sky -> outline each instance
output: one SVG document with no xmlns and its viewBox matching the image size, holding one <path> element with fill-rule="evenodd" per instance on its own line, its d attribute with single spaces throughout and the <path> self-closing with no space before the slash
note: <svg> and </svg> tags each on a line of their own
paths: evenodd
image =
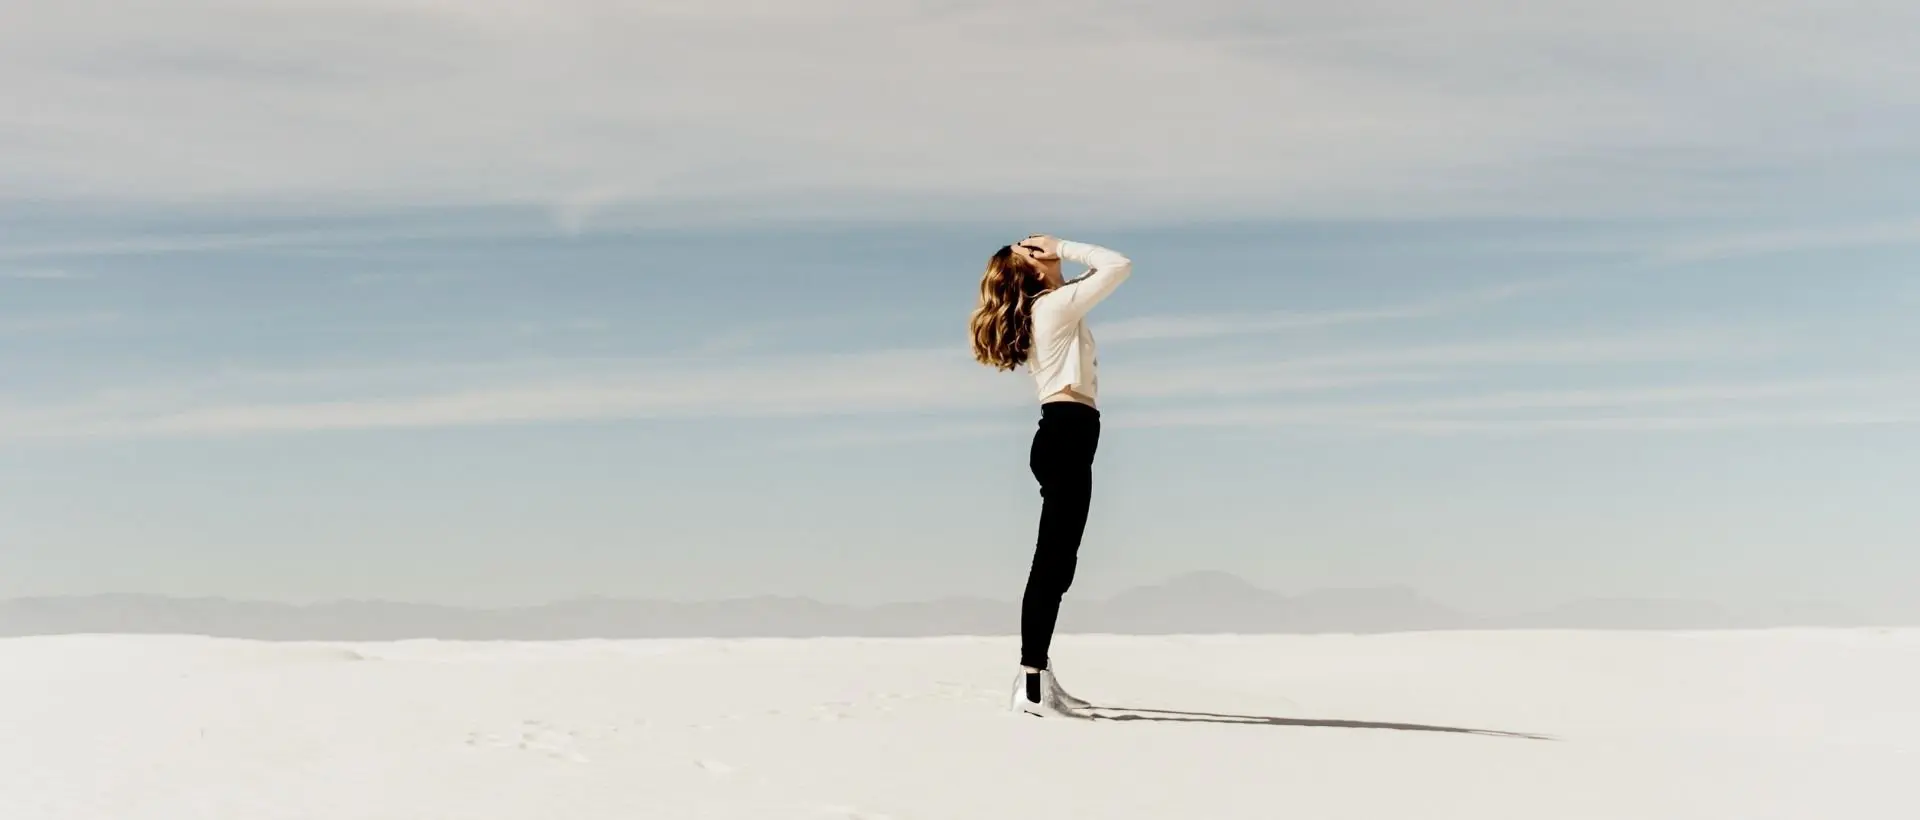
<svg viewBox="0 0 1920 820">
<path fill-rule="evenodd" d="M 1040 502 L 1025 461 L 1036 410 L 1026 373 L 1000 374 L 970 361 L 964 324 L 984 261 L 998 245 L 1036 231 L 1109 246 L 1134 259 L 1134 277 L 1090 317 L 1102 348 L 1104 435 L 1076 594 L 1098 595 L 1196 570 L 1224 570 L 1279 591 L 1400 584 L 1469 611 L 1504 612 L 1609 596 L 1843 603 L 1875 617 L 1917 619 L 1920 507 L 1910 502 L 1920 425 L 1920 216 L 1920 8 L 1898 2 L 1350 3 L 919 2 L 295 0 L 142 4 L 0 0 L 0 597 L 132 592 L 292 601 L 376 598 L 498 607 L 594 595 L 690 599 L 776 594 L 858 603 L 1019 594 Z"/>
</svg>

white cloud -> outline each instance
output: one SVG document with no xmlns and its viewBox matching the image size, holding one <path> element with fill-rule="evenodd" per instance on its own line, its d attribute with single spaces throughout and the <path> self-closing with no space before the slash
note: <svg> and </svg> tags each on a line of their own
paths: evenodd
<svg viewBox="0 0 1920 820">
<path fill-rule="evenodd" d="M 1920 374 L 1888 374 L 1838 379 L 1765 381 L 1703 385 L 1490 392 L 1472 392 L 1448 397 L 1354 402 L 1303 402 L 1297 397 L 1230 406 L 1204 405 L 1167 409 L 1133 409 L 1109 417 L 1107 425 L 1118 428 L 1227 428 L 1424 436 L 1467 435 L 1541 435 L 1575 433 L 1677 433 L 1786 428 L 1920 425 Z M 1031 426 L 934 420 L 908 429 L 874 429 L 865 427 L 799 436 L 787 444 L 799 449 L 887 446 L 1017 435 Z M 1584 411 L 1585 415 L 1554 415 L 1566 411 Z"/>
<path fill-rule="evenodd" d="M 121 320 L 121 315 L 112 312 L 96 311 L 83 313 L 7 317 L 0 315 L 0 335 L 17 335 L 70 332 L 97 329 L 117 325 Z"/>
<path fill-rule="evenodd" d="M 993 425 L 951 423 L 958 416 L 1011 409 L 1032 402 L 1026 374 L 996 374 L 971 362 L 963 345 L 850 354 L 751 354 L 771 335 L 822 319 L 799 319 L 715 339 L 703 348 L 650 358 L 529 359 L 454 363 L 390 362 L 376 365 L 268 370 L 205 368 L 148 386 L 136 385 L 0 408 L 0 440 L 254 435 L 311 431 L 463 427 L 526 423 L 726 417 L 825 419 L 909 414 L 936 420 L 920 430 L 829 434 L 812 445 L 973 435 Z M 1413 431 L 1469 428 L 1485 416 L 1522 411 L 1610 409 L 1792 399 L 1819 389 L 1863 389 L 1870 400 L 1882 381 L 1680 386 L 1489 394 L 1477 391 L 1487 375 L 1545 365 L 1572 374 L 1585 367 L 1750 361 L 1780 350 L 1786 341 L 1759 328 L 1699 326 L 1665 329 L 1618 329 L 1604 336 L 1529 336 L 1380 347 L 1342 347 L 1278 353 L 1267 347 L 1222 357 L 1144 348 L 1107 363 L 1107 401 L 1128 404 L 1126 424 L 1185 426 L 1328 424 Z M 1397 306 L 1258 316 L 1149 317 L 1102 327 L 1102 338 L 1193 340 L 1364 322 L 1406 321 L 1460 311 L 1536 293 L 1564 280 L 1547 279 L 1488 288 Z M 1424 398 L 1317 406 L 1299 398 L 1393 389 L 1423 391 Z M 45 317 L 0 330 L 41 331 L 79 327 L 76 317 Z M 1221 400 L 1286 396 L 1285 404 L 1220 405 Z M 1430 395 L 1465 388 L 1463 397 Z"/>
<path fill-rule="evenodd" d="M 1846 197 L 1852 186 L 1908 190 L 1887 173 L 1917 156 L 1920 12 L 1903 0 L 1833 4 L 1809 0 L 1689 0 L 1578 5 L 1378 0 L 1342 4 L 1205 0 L 1192 3 L 966 0 L 906 4 L 879 0 L 682 0 L 636 4 L 602 0 L 328 0 L 12 3 L 0 7 L 0 189 L 16 201 L 332 206 L 538 204 L 562 231 L 590 230 L 640 202 L 651 220 L 882 214 L 991 210 L 1006 217 L 1149 218 L 1214 214 L 1656 213 L 1754 210 L 1798 183 Z"/>
<path fill-rule="evenodd" d="M 1345 417 L 1327 414 L 1297 413 L 1287 417 L 1277 413 L 1261 426 L 1269 428 L 1328 429 L 1364 433 L 1431 436 L 1460 435 L 1504 436 L 1579 433 L 1700 433 L 1807 428 L 1920 426 L 1920 409 L 1909 403 L 1905 409 L 1875 410 L 1828 409 L 1808 411 L 1782 410 L 1741 411 L 1680 409 L 1657 414 L 1626 414 L 1562 418 L 1458 418 L 1413 416 Z"/>
<path fill-rule="evenodd" d="M 1920 426 L 1920 382 L 1908 374 L 1826 382 L 1761 382 L 1695 387 L 1549 391 L 1476 395 L 1444 399 L 1365 403 L 1264 404 L 1238 407 L 1146 412 L 1113 418 L 1108 425 L 1123 428 L 1230 428 L 1427 436 L 1462 435 L 1538 435 L 1576 433 L 1688 433 L 1828 427 Z M 884 445 L 1005 435 L 1014 429 L 1006 426 L 934 423 L 913 431 L 885 432 L 855 431 L 801 438 L 797 446 L 816 448 Z M 1594 410 L 1588 415 L 1550 415 L 1551 410 Z"/>
<path fill-rule="evenodd" d="M 92 278 L 91 275 L 67 270 L 52 268 L 10 269 L 0 268 L 0 280 L 68 281 Z"/>
<path fill-rule="evenodd" d="M 1373 308 L 1304 312 L 1223 313 L 1151 316 L 1102 323 L 1097 333 L 1102 342 L 1187 339 L 1258 334 L 1443 316 L 1510 300 L 1550 289 L 1567 281 L 1567 277 L 1513 283 L 1411 304 Z"/>
<path fill-rule="evenodd" d="M 1031 402 L 1031 380 L 1023 373 L 995 373 L 970 361 L 963 347 L 822 356 L 707 357 L 613 361 L 515 362 L 436 369 L 415 367 L 264 374 L 214 374 L 153 389 L 123 389 L 86 399 L 0 410 L 0 440 L 251 435 L 308 431 L 459 427 L 523 423 L 723 417 L 794 418 L 860 417 L 893 414 L 963 414 L 1014 408 Z M 1439 384 L 1475 369 L 1529 363 L 1594 364 L 1722 358 L 1754 352 L 1748 341 L 1719 334 L 1686 332 L 1597 338 L 1527 339 L 1469 344 L 1372 349 L 1248 361 L 1141 360 L 1114 366 L 1106 394 L 1112 401 L 1171 402 L 1282 394 L 1307 394 L 1396 385 Z"/>
<path fill-rule="evenodd" d="M 818 450 L 860 447 L 891 446 L 995 437 L 1016 436 L 1033 428 L 1031 422 L 1013 424 L 937 422 L 899 430 L 876 430 L 865 428 L 804 435 L 780 442 L 778 446 L 798 450 Z"/>
<path fill-rule="evenodd" d="M 272 248 L 330 247 L 398 240 L 456 239 L 482 237 L 500 238 L 514 233 L 512 228 L 495 224 L 482 227 L 442 224 L 431 226 L 415 225 L 369 229 L 319 229 L 265 230 L 240 233 L 187 233 L 173 232 L 133 236 L 28 242 L 0 245 L 0 259 L 28 259 L 82 256 L 148 256 L 178 253 L 192 254 Z"/>
<path fill-rule="evenodd" d="M 1676 264 L 1697 261 L 1772 254 L 1795 251 L 1920 244 L 1920 218 L 1859 224 L 1784 228 L 1709 236 L 1671 243 L 1650 253 L 1646 261 L 1655 264 Z"/>
<path fill-rule="evenodd" d="M 357 381 L 351 372 L 331 372 L 309 381 L 296 372 L 269 379 L 224 383 L 219 378 L 162 391 L 133 391 L 52 408 L 20 408 L 0 413 L 0 439 L 234 435 L 303 431 L 472 426 L 515 423 L 720 416 L 795 416 L 820 414 L 975 408 L 1006 400 L 987 375 L 950 351 L 934 356 L 920 350 L 876 354 L 799 358 L 762 358 L 712 366 L 666 362 L 589 363 L 546 377 L 525 362 L 505 366 L 506 380 L 482 367 L 457 368 L 454 378 L 428 388 L 406 388 L 419 372 L 398 380 L 390 369 L 376 368 Z M 301 397 L 279 398 L 292 385 Z"/>
<path fill-rule="evenodd" d="M 1224 426 L 1229 427 L 1332 426 L 1420 431 L 1500 429 L 1560 429 L 1655 428 L 1666 419 L 1678 427 L 1711 426 L 1708 421 L 1745 422 L 1827 419 L 1837 422 L 1912 418 L 1920 414 L 1920 374 L 1895 374 L 1840 378 L 1625 388 L 1510 391 L 1399 401 L 1279 406 L 1267 405 L 1146 412 L 1122 423 L 1150 427 Z M 1682 414 L 1659 417 L 1635 416 L 1630 423 L 1618 417 L 1549 418 L 1538 413 L 1573 410 L 1612 412 L 1678 407 Z M 1830 404 L 1810 410 L 1794 406 L 1794 399 Z M 1761 413 L 1746 408 L 1770 403 Z"/>
</svg>

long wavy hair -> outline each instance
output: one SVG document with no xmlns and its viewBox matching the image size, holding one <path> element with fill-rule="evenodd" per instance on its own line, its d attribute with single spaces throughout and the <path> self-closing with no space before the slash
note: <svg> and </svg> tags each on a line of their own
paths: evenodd
<svg viewBox="0 0 1920 820">
<path fill-rule="evenodd" d="M 1031 309 L 1035 300 L 1050 289 L 1038 267 L 1028 258 L 1015 252 L 1011 246 L 1003 246 L 990 258 L 980 284 L 979 301 L 970 318 L 973 354 L 977 361 L 1002 371 L 1009 371 L 1026 362 L 1032 343 Z"/>
</svg>

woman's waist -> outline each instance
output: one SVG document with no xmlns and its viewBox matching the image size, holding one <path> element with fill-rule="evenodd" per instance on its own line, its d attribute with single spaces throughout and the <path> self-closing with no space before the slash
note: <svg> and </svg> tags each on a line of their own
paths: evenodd
<svg viewBox="0 0 1920 820">
<path fill-rule="evenodd" d="M 1089 414 L 1098 417 L 1097 400 L 1092 396 L 1081 393 L 1068 386 L 1041 398 L 1041 407 L 1043 416 L 1062 415 L 1084 415 Z"/>
</svg>

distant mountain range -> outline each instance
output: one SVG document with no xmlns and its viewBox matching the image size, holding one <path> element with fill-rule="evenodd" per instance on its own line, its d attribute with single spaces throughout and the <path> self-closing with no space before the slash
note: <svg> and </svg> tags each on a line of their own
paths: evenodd
<svg viewBox="0 0 1920 820">
<path fill-rule="evenodd" d="M 344 601 L 303 605 L 141 595 L 101 595 L 0 601 L 0 637 L 87 633 L 186 634 L 269 640 L 542 640 L 598 638 L 1009 635 L 1018 631 L 1018 606 L 1013 602 L 968 597 L 870 607 L 843 606 L 796 597 L 763 597 L 692 603 L 592 598 L 510 609 L 478 609 L 372 601 Z M 1150 635 L 1167 634 L 1369 633 L 1464 629 L 1710 629 L 1873 625 L 1842 607 L 1782 606 L 1758 610 L 1734 610 L 1702 602 L 1648 599 L 1586 600 L 1539 612 L 1496 618 L 1454 611 L 1405 588 L 1336 589 L 1291 596 L 1265 590 L 1229 574 L 1203 571 L 1101 600 L 1070 596 L 1059 623 L 1062 632 Z"/>
</svg>

